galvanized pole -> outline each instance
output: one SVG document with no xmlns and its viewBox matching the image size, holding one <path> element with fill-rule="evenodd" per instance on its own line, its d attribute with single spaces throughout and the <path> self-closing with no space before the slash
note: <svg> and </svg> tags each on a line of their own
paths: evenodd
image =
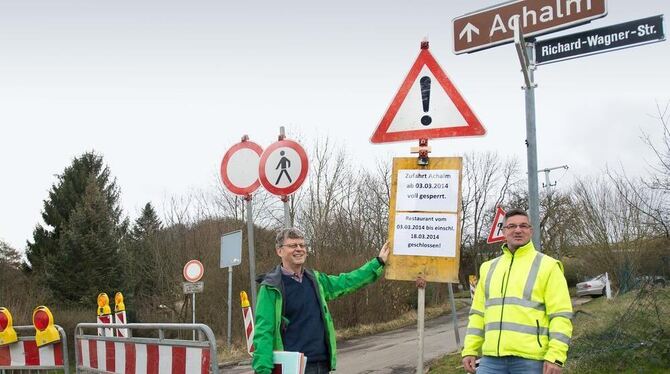
<svg viewBox="0 0 670 374">
<path fill-rule="evenodd" d="M 530 78 L 530 85 L 525 87 L 526 120 L 527 144 L 529 206 L 531 223 L 534 227 L 532 239 L 536 249 L 541 251 L 539 199 L 538 176 L 536 170 L 538 170 L 537 165 L 536 115 L 535 110 L 535 98 L 534 91 L 535 87 L 534 76 L 535 64 L 534 47 L 534 43 L 530 42 L 525 45 L 527 54 L 529 58 L 528 74 Z"/>
<path fill-rule="evenodd" d="M 521 28 L 518 23 L 518 17 L 515 17 L 514 34 L 515 44 L 525 83 L 524 89 L 525 93 L 526 121 L 526 140 L 527 152 L 529 212 L 531 224 L 536 228 L 533 231 L 532 240 L 536 249 L 541 252 L 540 227 L 538 178 L 537 173 L 537 152 L 536 129 L 535 102 L 534 90 L 536 86 L 534 79 L 535 62 L 534 49 L 534 43 L 525 41 Z"/>
<path fill-rule="evenodd" d="M 232 322 L 232 283 L 233 277 L 232 266 L 228 266 L 228 303 L 227 326 L 227 343 L 229 347 L 231 346 L 232 326 L 231 328 Z"/>
<path fill-rule="evenodd" d="M 458 320 L 456 312 L 455 300 L 453 291 L 452 287 L 452 283 L 447 283 L 448 287 L 450 303 L 451 303 L 452 320 L 453 324 L 455 337 L 458 349 L 459 351 L 461 348 L 461 342 L 458 327 Z"/>
<path fill-rule="evenodd" d="M 247 220 L 247 231 L 248 245 L 249 257 L 250 279 L 251 300 L 251 304 L 252 310 L 255 310 L 256 300 L 256 293 L 255 280 L 256 276 L 255 267 L 254 236 L 253 222 L 252 207 L 252 198 L 250 194 L 244 199 L 246 200 Z"/>
<path fill-rule="evenodd" d="M 192 294 L 192 323 L 195 324 L 195 310 L 196 310 L 195 306 L 196 296 L 194 291 Z M 193 341 L 195 341 L 196 340 L 195 335 L 196 334 L 195 329 L 192 331 L 193 335 Z"/>
<path fill-rule="evenodd" d="M 290 215 L 289 205 L 288 200 L 289 200 L 289 196 L 285 196 L 283 197 L 282 198 L 283 202 L 284 214 L 284 224 L 285 228 L 291 228 L 292 225 Z"/>
<path fill-rule="evenodd" d="M 418 349 L 417 374 L 423 374 L 424 372 L 423 368 L 424 346 L 424 332 L 425 310 L 425 286 L 423 287 L 418 287 L 417 327 L 418 333 Z"/>
</svg>

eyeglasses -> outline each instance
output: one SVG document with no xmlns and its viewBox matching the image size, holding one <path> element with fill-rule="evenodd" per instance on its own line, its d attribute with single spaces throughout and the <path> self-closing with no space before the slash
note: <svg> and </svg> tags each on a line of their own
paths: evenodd
<svg viewBox="0 0 670 374">
<path fill-rule="evenodd" d="M 531 228 L 533 226 L 523 223 L 525 224 L 518 224 L 520 225 L 514 224 L 509 224 L 503 227 L 506 229 L 510 230 L 514 230 L 518 228 L 522 230 L 527 230 Z"/>
<path fill-rule="evenodd" d="M 301 243 L 302 244 L 294 243 L 292 244 L 285 244 L 281 246 L 287 247 L 293 249 L 295 249 L 299 247 L 302 249 L 306 249 L 307 248 L 307 244 Z"/>
</svg>

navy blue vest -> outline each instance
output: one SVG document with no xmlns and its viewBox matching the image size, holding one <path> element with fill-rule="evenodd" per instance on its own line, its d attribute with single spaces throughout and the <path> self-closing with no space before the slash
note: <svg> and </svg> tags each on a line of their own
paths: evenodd
<svg viewBox="0 0 670 374">
<path fill-rule="evenodd" d="M 288 321 L 283 337 L 284 349 L 290 351 L 303 352 L 307 358 L 308 362 L 328 361 L 328 351 L 326 340 L 324 323 L 321 315 L 320 304 L 317 297 L 315 286 L 307 276 L 303 277 L 302 282 L 298 282 L 290 277 L 282 274 L 282 280 L 284 288 L 284 316 Z"/>
</svg>

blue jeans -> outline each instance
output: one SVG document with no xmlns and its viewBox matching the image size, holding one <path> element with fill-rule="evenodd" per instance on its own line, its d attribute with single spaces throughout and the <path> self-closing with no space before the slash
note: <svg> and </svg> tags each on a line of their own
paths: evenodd
<svg viewBox="0 0 670 374">
<path fill-rule="evenodd" d="M 495 357 L 493 356 L 483 356 L 479 362 L 479 366 L 476 372 L 478 374 L 542 374 L 543 371 L 544 361 L 528 359 L 514 356 Z"/>
<path fill-rule="evenodd" d="M 306 366 L 305 373 L 306 374 L 326 374 L 330 373 L 329 363 L 324 361 L 320 361 L 318 362 L 308 362 Z"/>
</svg>

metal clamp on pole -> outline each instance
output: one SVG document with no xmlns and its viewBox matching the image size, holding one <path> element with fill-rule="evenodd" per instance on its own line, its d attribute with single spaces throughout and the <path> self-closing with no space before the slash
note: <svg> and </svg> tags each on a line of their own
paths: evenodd
<svg viewBox="0 0 670 374">
<path fill-rule="evenodd" d="M 411 153 L 418 153 L 417 164 L 421 166 L 427 166 L 429 163 L 429 158 L 428 153 L 431 153 L 431 148 L 428 144 L 428 138 L 420 138 L 419 141 L 419 146 L 410 148 Z"/>
</svg>

